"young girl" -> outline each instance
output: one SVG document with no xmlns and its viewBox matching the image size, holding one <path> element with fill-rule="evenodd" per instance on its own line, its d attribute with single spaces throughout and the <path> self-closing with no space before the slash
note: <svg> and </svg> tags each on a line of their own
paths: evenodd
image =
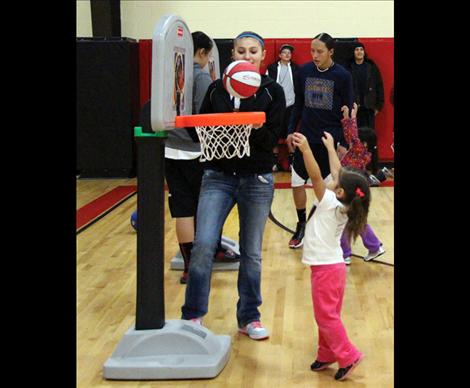
<svg viewBox="0 0 470 388">
<path fill-rule="evenodd" d="M 355 239 L 366 224 L 370 200 L 370 190 L 367 180 L 361 171 L 351 168 L 342 167 L 336 152 L 333 137 L 325 130 L 322 140 L 327 150 L 332 178 L 328 185 L 323 180 L 319 166 L 312 152 L 306 137 L 300 133 L 293 134 L 293 143 L 302 153 L 306 169 L 311 180 L 316 197 L 316 208 L 314 216 L 309 219 L 306 226 L 302 262 L 311 267 L 311 288 L 315 319 L 318 326 L 318 348 L 316 360 L 311 364 L 311 371 L 321 371 L 334 362 L 338 362 L 339 368 L 335 376 L 336 381 L 345 379 L 362 360 L 363 355 L 349 340 L 341 319 L 341 308 L 344 294 L 346 278 L 346 269 L 340 244 L 340 237 L 344 229 L 348 230 L 348 235 Z"/>
<path fill-rule="evenodd" d="M 341 160 L 341 165 L 352 167 L 365 171 L 367 166 L 370 162 L 371 158 L 371 153 L 367 150 L 368 143 L 375 142 L 376 135 L 374 130 L 367 127 L 363 127 L 358 131 L 356 118 L 358 107 L 354 102 L 351 114 L 351 118 L 349 118 L 349 110 L 347 106 L 342 107 L 343 116 L 342 123 L 345 138 L 349 145 L 349 149 L 345 156 Z M 359 234 L 365 247 L 369 250 L 368 254 L 364 258 L 365 261 L 370 261 L 385 253 L 385 251 L 380 241 L 377 237 L 369 224 L 366 224 L 364 228 Z M 345 229 L 341 237 L 341 246 L 343 250 L 343 256 L 346 264 L 349 265 L 351 262 L 351 247 L 350 240 Z"/>
<path fill-rule="evenodd" d="M 217 237 L 220 233 L 225 220 L 236 203 L 239 211 L 240 260 L 238 279 L 238 298 L 236 314 L 239 331 L 256 340 L 268 338 L 268 330 L 260 323 L 260 313 L 258 309 L 262 302 L 261 291 L 261 251 L 264 229 L 269 214 L 274 192 L 272 169 L 274 159 L 272 151 L 279 137 L 281 123 L 286 106 L 284 92 L 281 86 L 266 75 L 261 75 L 261 84 L 255 95 L 241 100 L 230 96 L 223 86 L 221 80 L 217 80 L 210 84 L 199 113 L 226 113 L 236 111 L 265 111 L 267 121 L 252 131 L 249 139 L 250 145 L 250 155 L 242 158 L 221 158 L 205 162 L 198 207 L 196 235 L 189 270 L 189 274 L 184 303 L 182 307 L 182 318 L 201 324 L 202 318 L 208 311 L 208 306 L 212 268 L 212 258 L 217 245 Z M 258 71 L 266 53 L 263 39 L 256 33 L 248 31 L 240 34 L 235 38 L 232 53 L 233 60 L 246 60 L 255 65 Z"/>
</svg>

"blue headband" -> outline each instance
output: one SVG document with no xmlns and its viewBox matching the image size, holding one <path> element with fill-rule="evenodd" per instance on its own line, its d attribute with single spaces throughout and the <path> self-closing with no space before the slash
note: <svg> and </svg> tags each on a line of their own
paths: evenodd
<svg viewBox="0 0 470 388">
<path fill-rule="evenodd" d="M 237 40 L 243 38 L 253 38 L 257 40 L 261 45 L 264 50 L 264 42 L 262 38 L 252 33 L 241 33 L 234 39 Z"/>
</svg>

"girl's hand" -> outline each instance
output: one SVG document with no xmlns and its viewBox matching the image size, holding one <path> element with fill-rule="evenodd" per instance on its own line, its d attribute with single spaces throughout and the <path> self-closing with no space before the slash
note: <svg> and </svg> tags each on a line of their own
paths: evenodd
<svg viewBox="0 0 470 388">
<path fill-rule="evenodd" d="M 335 151 L 334 140 L 331 134 L 325 131 L 324 132 L 325 136 L 321 138 L 326 148 Z"/>
<path fill-rule="evenodd" d="M 341 107 L 341 111 L 343 112 L 343 118 L 348 119 L 349 119 L 349 108 L 345 105 Z"/>
<path fill-rule="evenodd" d="M 351 112 L 351 119 L 355 119 L 357 114 L 358 106 L 355 102 L 353 105 L 353 108 Z"/>
<path fill-rule="evenodd" d="M 292 136 L 292 141 L 293 145 L 299 148 L 302 153 L 309 149 L 310 148 L 306 137 L 299 132 L 295 132 Z"/>
</svg>

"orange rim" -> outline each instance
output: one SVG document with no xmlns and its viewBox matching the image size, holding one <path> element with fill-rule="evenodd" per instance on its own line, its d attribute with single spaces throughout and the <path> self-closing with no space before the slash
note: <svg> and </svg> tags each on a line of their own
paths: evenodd
<svg viewBox="0 0 470 388">
<path fill-rule="evenodd" d="M 175 123 L 175 127 L 184 127 L 207 126 L 229 125 L 248 124 L 262 124 L 266 121 L 265 112 L 232 112 L 230 113 L 222 113 L 204 114 L 181 116 L 176 116 Z"/>
</svg>

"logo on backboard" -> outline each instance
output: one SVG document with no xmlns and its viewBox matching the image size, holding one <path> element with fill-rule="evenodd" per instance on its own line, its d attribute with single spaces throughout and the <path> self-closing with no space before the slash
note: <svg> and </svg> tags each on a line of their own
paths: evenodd
<svg viewBox="0 0 470 388">
<path fill-rule="evenodd" d="M 178 26 L 177 29 L 177 36 L 181 38 L 183 37 L 183 28 L 180 26 Z"/>
</svg>

